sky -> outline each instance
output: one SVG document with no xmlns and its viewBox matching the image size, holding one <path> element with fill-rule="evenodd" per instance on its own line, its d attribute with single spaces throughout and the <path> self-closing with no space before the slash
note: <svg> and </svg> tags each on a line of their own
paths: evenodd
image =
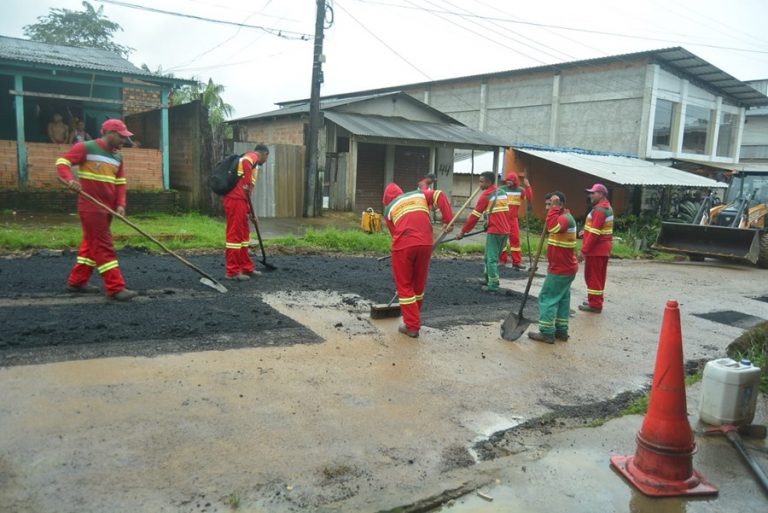
<svg viewBox="0 0 768 513">
<path fill-rule="evenodd" d="M 717 0 L 613 0 L 541 0 L 530 2 L 507 0 L 330 0 L 325 32 L 322 95 L 326 95 L 609 56 L 675 46 L 682 46 L 740 80 L 768 79 L 768 35 L 765 31 L 768 8 L 766 0 L 734 0 L 728 3 Z M 128 59 L 134 64 L 173 73 L 179 77 L 213 81 L 226 87 L 222 98 L 234 107 L 233 119 L 276 109 L 276 103 L 310 97 L 316 0 L 121 0 L 90 1 L 95 8 L 103 6 L 105 15 L 124 29 L 113 37 L 115 42 L 135 48 Z M 52 7 L 82 11 L 81 0 L 3 0 L 0 35 L 24 38 L 23 27 L 48 14 Z M 264 28 L 239 27 L 195 19 L 190 16 L 240 23 Z M 167 10 L 184 16 L 151 12 L 144 8 Z"/>
</svg>

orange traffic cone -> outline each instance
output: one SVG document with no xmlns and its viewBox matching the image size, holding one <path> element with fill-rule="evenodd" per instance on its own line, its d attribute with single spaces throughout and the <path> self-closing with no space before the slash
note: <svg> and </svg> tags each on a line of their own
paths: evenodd
<svg viewBox="0 0 768 513">
<path fill-rule="evenodd" d="M 692 430 L 688 421 L 685 389 L 680 314 L 677 301 L 669 300 L 666 305 L 659 343 L 649 406 L 642 426 L 636 438 L 637 448 L 634 456 L 611 456 L 611 464 L 640 491 L 649 496 L 695 496 L 718 494 L 718 489 L 703 478 L 700 473 L 693 469 L 692 460 L 696 447 Z"/>
</svg>

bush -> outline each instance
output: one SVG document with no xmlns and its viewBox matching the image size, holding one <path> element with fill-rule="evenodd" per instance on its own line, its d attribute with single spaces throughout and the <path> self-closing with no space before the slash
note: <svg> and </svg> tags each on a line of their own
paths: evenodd
<svg viewBox="0 0 768 513">
<path fill-rule="evenodd" d="M 614 222 L 614 235 L 622 238 L 627 246 L 637 251 L 646 251 L 657 239 L 661 226 L 661 218 L 657 215 L 644 213 L 639 215 L 629 215 L 616 218 Z"/>
</svg>

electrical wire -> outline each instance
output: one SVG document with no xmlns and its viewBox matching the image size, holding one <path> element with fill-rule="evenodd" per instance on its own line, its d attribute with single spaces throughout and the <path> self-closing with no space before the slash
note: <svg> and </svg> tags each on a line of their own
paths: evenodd
<svg viewBox="0 0 768 513">
<path fill-rule="evenodd" d="M 131 3 L 114 0 L 94 0 L 98 2 L 117 5 L 123 7 L 156 13 L 193 19 L 200 21 L 222 24 L 263 31 L 271 35 L 286 39 L 311 40 L 312 34 L 291 31 L 283 29 L 253 25 L 209 18 L 189 14 L 167 11 Z"/>
<path fill-rule="evenodd" d="M 464 14 L 453 11 L 431 9 L 418 6 L 409 6 L 373 0 L 357 0 L 358 2 L 365 3 L 376 4 L 399 8 L 420 10 L 428 12 L 435 12 L 446 15 L 450 15 L 465 18 L 469 17 L 530 26 L 559 30 L 570 31 L 625 38 L 679 44 L 742 52 L 764 54 L 768 54 L 768 50 L 764 50 L 724 46 L 700 42 L 679 40 L 613 32 L 601 30 L 579 28 L 567 26 L 534 22 L 473 14 Z"/>
</svg>

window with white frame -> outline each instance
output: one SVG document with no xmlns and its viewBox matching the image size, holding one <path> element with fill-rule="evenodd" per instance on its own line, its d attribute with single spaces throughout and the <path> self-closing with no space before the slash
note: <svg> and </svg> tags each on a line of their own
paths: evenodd
<svg viewBox="0 0 768 513">
<path fill-rule="evenodd" d="M 683 153 L 705 154 L 706 150 L 706 144 L 711 115 L 711 109 L 689 104 L 687 104 L 685 114 L 682 147 Z"/>
<path fill-rule="evenodd" d="M 653 137 L 653 149 L 671 151 L 671 134 L 675 105 L 672 101 L 657 98 L 654 118 Z"/>
<path fill-rule="evenodd" d="M 733 139 L 735 126 L 738 116 L 734 114 L 726 112 L 721 112 L 719 123 L 719 128 L 716 152 L 717 157 L 728 157 L 732 156 Z"/>
</svg>

